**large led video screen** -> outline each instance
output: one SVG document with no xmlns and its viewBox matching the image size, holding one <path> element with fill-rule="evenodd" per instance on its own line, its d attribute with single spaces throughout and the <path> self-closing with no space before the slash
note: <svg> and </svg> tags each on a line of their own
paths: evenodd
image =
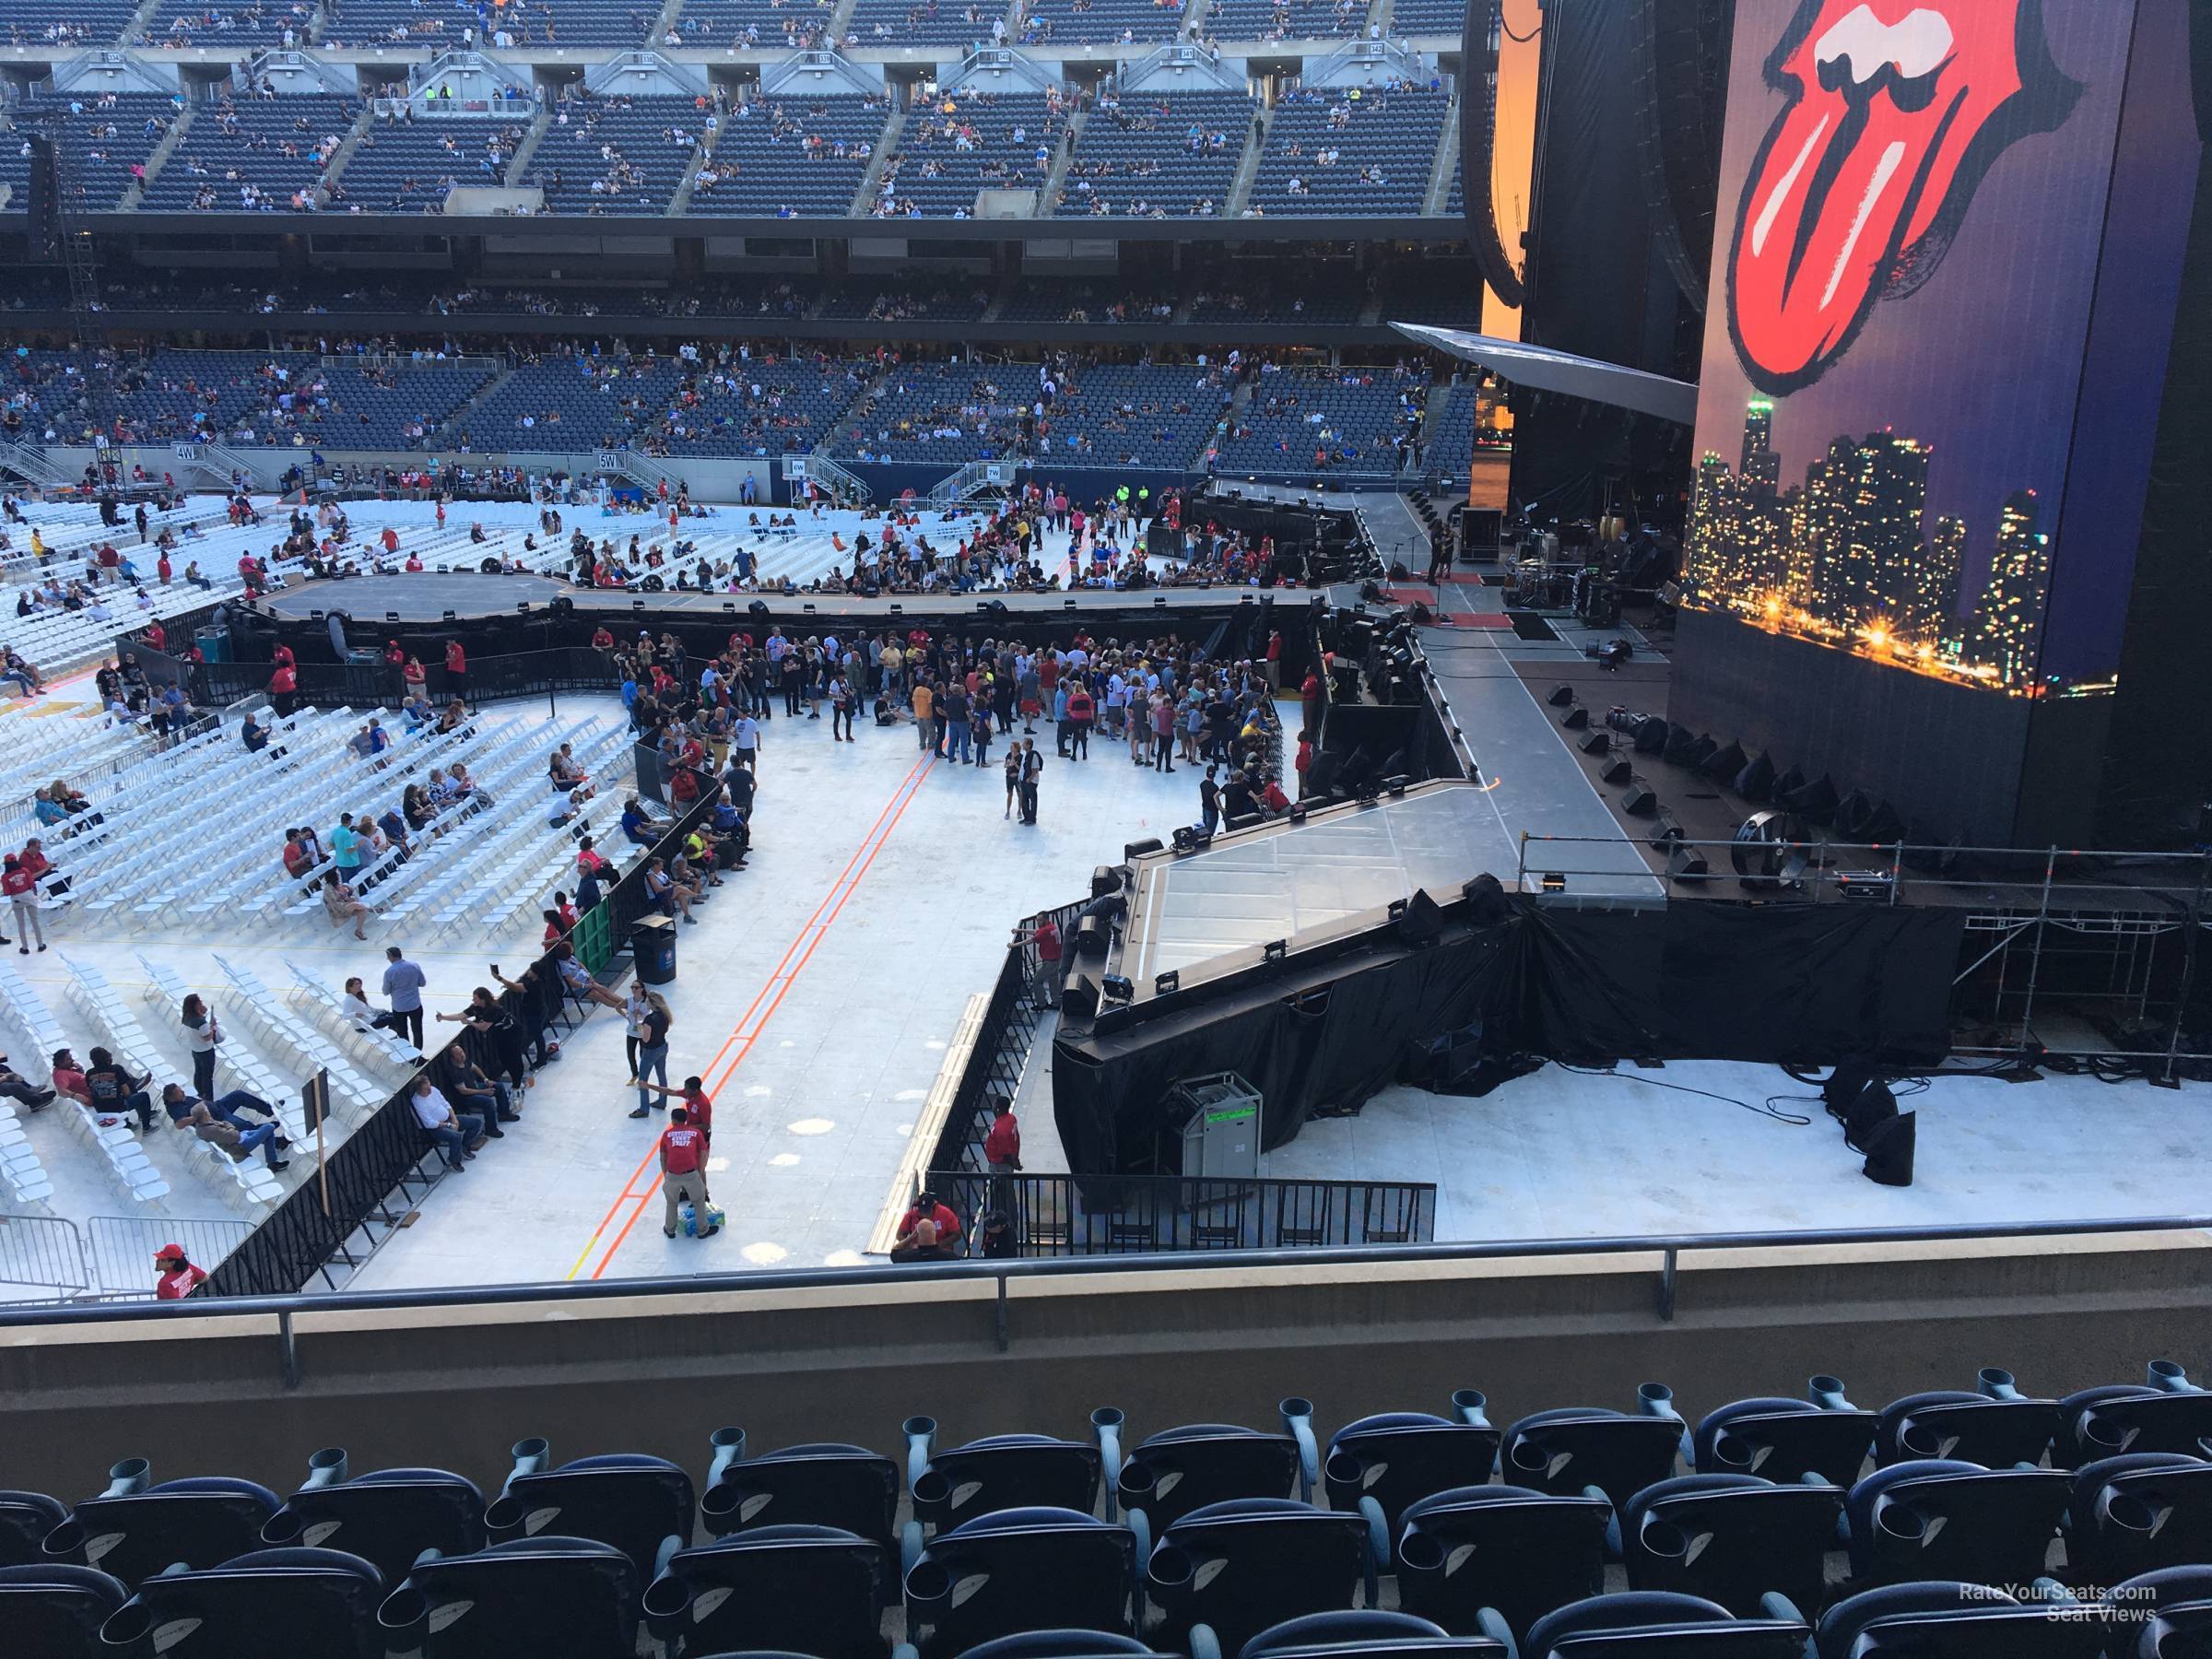
<svg viewBox="0 0 2212 1659">
<path fill-rule="evenodd" d="M 2186 0 L 1737 0 L 1686 562 L 1689 605 L 1889 668 L 2018 700 L 2094 696 L 2113 688 L 2198 157 L 2186 75 Z"/>
</svg>

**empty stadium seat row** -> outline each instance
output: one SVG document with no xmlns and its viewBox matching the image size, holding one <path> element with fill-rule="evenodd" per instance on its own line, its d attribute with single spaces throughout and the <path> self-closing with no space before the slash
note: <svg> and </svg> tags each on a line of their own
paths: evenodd
<svg viewBox="0 0 2212 1659">
<path fill-rule="evenodd" d="M 717 1430 L 702 1489 L 678 1464 L 627 1453 L 554 1463 L 546 1441 L 519 1441 L 497 1497 L 443 1470 L 400 1468 L 351 1477 L 343 1451 L 320 1452 L 290 1499 L 246 1479 L 201 1477 L 154 1483 L 145 1459 L 116 1464 L 107 1489 L 72 1507 L 34 1492 L 0 1492 L 0 1628 L 36 1630 L 38 1654 L 133 1652 L 245 1659 L 266 1653 L 603 1656 L 635 1653 L 641 1626 L 670 1654 L 787 1652 L 826 1659 L 884 1659 L 886 1609 L 902 1607 L 907 1644 L 921 1659 L 1130 1654 L 1440 1653 L 1849 1659 L 1892 1653 L 1924 1659 L 2182 1659 L 2212 1634 L 2212 1397 L 2162 1361 L 2145 1382 L 2035 1400 L 1994 1371 L 1973 1390 L 1913 1394 L 1877 1413 L 1853 1407 L 1833 1378 L 1816 1378 L 1810 1397 L 1737 1400 L 1686 1427 L 1663 1386 L 1644 1384 L 1632 1411 L 1555 1407 L 1496 1428 L 1474 1390 L 1455 1394 L 1451 1416 L 1394 1412 L 1358 1419 L 1320 1443 L 1307 1401 L 1284 1401 L 1279 1431 L 1206 1423 L 1169 1430 L 1125 1449 L 1123 1414 L 1096 1411 L 1088 1441 L 1014 1432 L 940 1448 L 933 1419 L 909 1419 L 904 1464 L 853 1444 L 806 1443 L 750 1458 L 742 1430 Z M 2046 1569 L 2050 1542 L 2064 1536 L 2071 1587 Z M 1606 1594 L 1610 1562 L 1628 1591 Z M 1831 1585 L 1829 1552 L 1849 1562 Z"/>
</svg>

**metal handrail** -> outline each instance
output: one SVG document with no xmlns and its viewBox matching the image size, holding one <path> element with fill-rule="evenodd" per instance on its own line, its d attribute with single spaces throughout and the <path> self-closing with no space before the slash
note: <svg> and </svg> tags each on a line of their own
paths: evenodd
<svg viewBox="0 0 2212 1659">
<path fill-rule="evenodd" d="M 223 1299 L 122 1307 L 0 1307 L 0 1328 L 89 1324 L 144 1317 L 222 1318 L 276 1316 L 287 1324 L 296 1315 L 319 1312 L 401 1312 L 423 1309 L 799 1289 L 897 1284 L 912 1288 L 952 1281 L 996 1282 L 1003 1300 L 1008 1282 L 1109 1273 L 1215 1272 L 1255 1268 L 1482 1261 L 1531 1257 L 1662 1255 L 1668 1301 L 1677 1256 L 1700 1251 L 1946 1242 L 2141 1232 L 2212 1230 L 2212 1215 L 1941 1225 L 1917 1228 L 1833 1229 L 1510 1240 L 1399 1246 L 1352 1246 L 1130 1254 L 1054 1259 L 980 1259 L 902 1265 L 725 1272 L 692 1276 Z"/>
</svg>

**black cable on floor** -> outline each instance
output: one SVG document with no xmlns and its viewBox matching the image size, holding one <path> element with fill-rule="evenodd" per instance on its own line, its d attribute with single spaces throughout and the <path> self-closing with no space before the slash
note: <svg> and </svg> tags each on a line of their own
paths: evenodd
<svg viewBox="0 0 2212 1659">
<path fill-rule="evenodd" d="M 1695 1095 L 1735 1106 L 1748 1112 L 1794 1126 L 1806 1126 L 1813 1121 L 1810 1117 L 1775 1110 L 1775 1100 L 1801 1100 L 1807 1097 L 1771 1096 L 1759 1106 L 1712 1091 L 1609 1068 L 1587 1068 L 1554 1061 L 1560 1068 L 1578 1075 L 1611 1077 Z"/>
</svg>

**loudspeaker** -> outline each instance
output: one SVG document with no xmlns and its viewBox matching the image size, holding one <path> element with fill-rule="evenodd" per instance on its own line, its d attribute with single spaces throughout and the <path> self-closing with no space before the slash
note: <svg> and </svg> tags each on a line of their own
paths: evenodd
<svg viewBox="0 0 2212 1659">
<path fill-rule="evenodd" d="M 1124 844 L 1124 861 L 1132 861 L 1138 857 L 1162 851 L 1163 843 L 1159 838 L 1147 838 L 1143 840 Z"/>
<path fill-rule="evenodd" d="M 1821 1086 L 1821 1095 L 1825 1110 L 1840 1123 L 1843 1121 L 1860 1095 L 1876 1077 L 1872 1069 L 1861 1064 L 1849 1063 L 1838 1065 Z"/>
<path fill-rule="evenodd" d="M 1845 1144 L 1855 1151 L 1869 1152 L 1877 1131 L 1899 1116 L 1895 1096 L 1886 1083 L 1876 1080 L 1869 1083 L 1847 1112 L 1844 1121 Z"/>
<path fill-rule="evenodd" d="M 1571 686 L 1561 684 L 1555 687 L 1549 694 L 1547 700 L 1550 705 L 1556 707 L 1567 707 L 1574 701 L 1575 695 Z"/>
<path fill-rule="evenodd" d="M 1593 731 L 1584 736 L 1579 746 L 1583 753 L 1592 755 L 1605 754 L 1610 751 L 1611 744 L 1610 735 L 1603 731 Z"/>
<path fill-rule="evenodd" d="M 1691 848 L 1677 845 L 1669 852 L 1668 875 L 1671 881 L 1694 882 L 1708 879 L 1710 873 L 1708 861 L 1702 853 Z"/>
<path fill-rule="evenodd" d="M 755 618 L 764 621 L 771 616 L 771 608 L 765 601 L 757 598 L 749 602 L 747 608 L 748 614 Z"/>
<path fill-rule="evenodd" d="M 1111 865 L 1095 865 L 1090 884 L 1090 896 L 1095 899 L 1106 894 L 1119 892 L 1124 873 L 1122 866 Z"/>
<path fill-rule="evenodd" d="M 995 618 L 1003 618 L 1008 614 L 1008 608 L 1003 600 L 994 600 L 987 603 L 988 613 Z"/>
<path fill-rule="evenodd" d="M 1916 1114 L 1908 1112 L 1888 1120 L 1873 1132 L 1866 1147 L 1863 1172 L 1868 1180 L 1886 1186 L 1903 1187 L 1912 1185 L 1916 1146 Z"/>
<path fill-rule="evenodd" d="M 1663 753 L 1670 735 L 1669 724 L 1664 719 L 1654 716 L 1646 718 L 1633 729 L 1633 747 L 1638 753 L 1650 755 Z"/>
<path fill-rule="evenodd" d="M 1408 945 L 1424 946 L 1433 943 L 1442 933 L 1443 920 L 1441 909 L 1424 889 L 1417 888 L 1396 919 L 1395 929 L 1398 937 Z"/>
<path fill-rule="evenodd" d="M 1624 811 L 1632 816 L 1654 816 L 1658 809 L 1658 801 L 1654 793 L 1648 786 L 1637 785 L 1626 792 L 1622 797 L 1621 804 Z"/>
<path fill-rule="evenodd" d="M 1562 722 L 1563 728 L 1573 730 L 1586 729 L 1591 722 L 1588 708 L 1579 705 L 1571 710 Z"/>
<path fill-rule="evenodd" d="M 1470 879 L 1462 891 L 1469 903 L 1471 918 L 1479 924 L 1493 925 L 1510 919 L 1511 908 L 1500 883 L 1495 876 L 1486 873 Z"/>
<path fill-rule="evenodd" d="M 1073 940 L 1075 954 L 1078 957 L 1093 956 L 1103 958 L 1111 949 L 1112 931 L 1111 924 L 1099 916 L 1086 915 L 1077 925 Z"/>
<path fill-rule="evenodd" d="M 1608 785 L 1618 785 L 1627 783 L 1633 776 L 1632 763 L 1625 757 L 1618 757 L 1610 761 L 1601 771 L 1601 781 Z"/>
<path fill-rule="evenodd" d="M 34 261 L 44 262 L 60 258 L 59 201 L 61 193 L 56 156 L 53 141 L 41 135 L 29 138 L 29 172 L 26 199 L 29 255 Z"/>
</svg>

